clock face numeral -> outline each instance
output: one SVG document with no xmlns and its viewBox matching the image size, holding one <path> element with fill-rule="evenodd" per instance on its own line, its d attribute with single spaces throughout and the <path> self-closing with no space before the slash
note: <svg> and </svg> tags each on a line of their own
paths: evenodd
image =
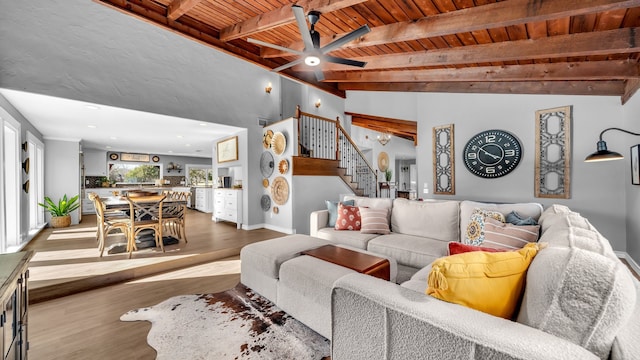
<svg viewBox="0 0 640 360">
<path fill-rule="evenodd" d="M 506 131 L 498 130 L 489 130 L 477 134 L 469 140 L 465 147 L 463 152 L 465 165 L 469 171 L 478 176 L 488 178 L 494 178 L 503 176 L 514 170 L 518 164 L 522 155 L 522 149 L 519 140 L 514 136 Z"/>
</svg>

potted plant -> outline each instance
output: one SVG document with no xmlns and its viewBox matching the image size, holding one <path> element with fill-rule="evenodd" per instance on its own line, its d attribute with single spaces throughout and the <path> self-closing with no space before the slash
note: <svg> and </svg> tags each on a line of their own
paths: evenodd
<svg viewBox="0 0 640 360">
<path fill-rule="evenodd" d="M 387 182 L 390 182 L 391 180 L 392 174 L 392 170 L 388 168 L 385 171 L 385 178 Z"/>
<path fill-rule="evenodd" d="M 44 197 L 45 203 L 38 203 L 38 205 L 42 206 L 50 213 L 52 217 L 50 223 L 51 226 L 55 228 L 66 227 L 70 226 L 71 220 L 70 213 L 75 210 L 79 208 L 80 205 L 78 201 L 79 196 L 77 195 L 68 200 L 66 193 L 58 202 L 57 204 L 52 201 L 49 197 Z"/>
</svg>

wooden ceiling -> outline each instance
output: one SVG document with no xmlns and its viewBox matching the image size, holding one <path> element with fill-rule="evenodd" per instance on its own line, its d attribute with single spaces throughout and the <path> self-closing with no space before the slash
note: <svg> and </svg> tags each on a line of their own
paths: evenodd
<svg viewBox="0 0 640 360">
<path fill-rule="evenodd" d="M 368 62 L 364 69 L 329 63 L 320 64 L 326 80 L 317 83 L 312 68 L 303 64 L 281 71 L 282 75 L 299 80 L 343 97 L 346 90 L 478 93 L 599 95 L 616 95 L 625 103 L 640 86 L 640 0 L 355 0 L 303 0 L 296 2 L 279 0 L 93 0 L 269 69 L 273 69 L 299 57 L 247 42 L 247 37 L 301 51 L 303 47 L 291 6 L 295 4 L 303 7 L 305 11 L 316 10 L 323 13 L 315 28 L 321 34 L 321 47 L 366 23 L 371 28 L 371 32 L 333 51 L 331 55 Z"/>
</svg>

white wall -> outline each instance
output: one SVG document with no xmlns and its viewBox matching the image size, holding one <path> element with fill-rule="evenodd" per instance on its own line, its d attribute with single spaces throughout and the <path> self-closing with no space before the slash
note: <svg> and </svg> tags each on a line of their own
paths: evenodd
<svg viewBox="0 0 640 360">
<path fill-rule="evenodd" d="M 45 139 L 45 184 L 44 188 L 45 196 L 50 197 L 53 202 L 57 203 L 60 198 L 66 194 L 69 199 L 76 195 L 80 195 L 80 144 L 79 140 L 65 140 Z M 78 224 L 80 208 L 71 214 L 72 224 Z M 50 214 L 46 214 L 46 221 L 50 221 Z"/>
<path fill-rule="evenodd" d="M 607 143 L 609 149 L 623 154 L 626 158 L 622 161 L 625 168 L 624 176 L 626 201 L 626 219 L 627 241 L 627 253 L 634 259 L 636 263 L 640 263 L 640 222 L 639 218 L 640 210 L 640 186 L 631 184 L 631 180 L 629 153 L 629 148 L 634 145 L 640 144 L 640 138 L 615 131 L 609 131 L 604 135 L 604 139 Z M 624 124 L 623 129 L 638 133 L 640 133 L 640 94 L 636 94 L 623 108 L 624 120 Z"/>
<path fill-rule="evenodd" d="M 326 209 L 325 200 L 335 201 L 339 201 L 340 194 L 353 194 L 352 189 L 344 183 L 342 179 L 336 176 L 297 176 L 293 178 L 293 187 L 297 190 L 294 195 L 293 200 L 293 207 L 295 210 L 293 214 L 293 225 L 296 233 L 309 234 L 310 215 L 313 211 Z"/>
<path fill-rule="evenodd" d="M 432 127 L 451 123 L 455 124 L 455 164 L 456 196 L 435 196 L 430 193 L 429 197 L 507 202 L 536 201 L 548 206 L 553 203 L 564 204 L 587 217 L 611 242 L 615 250 L 627 251 L 626 218 L 624 205 L 628 163 L 610 162 L 595 164 L 583 163 L 584 158 L 594 151 L 599 132 L 606 127 L 623 125 L 623 111 L 618 97 L 459 94 L 415 93 L 404 94 L 377 92 L 348 92 L 345 108 L 350 112 L 362 112 L 388 117 L 417 121 L 419 143 L 417 149 L 418 187 L 420 197 L 424 181 L 433 189 L 432 158 Z M 534 187 L 535 111 L 566 105 L 573 105 L 571 198 L 566 200 L 534 198 Z M 506 130 L 519 137 L 524 149 L 524 156 L 517 168 L 507 176 L 495 179 L 485 179 L 474 176 L 465 168 L 462 159 L 462 150 L 467 141 L 478 132 L 494 128 Z M 619 138 L 619 134 L 610 134 L 611 145 Z"/>
</svg>

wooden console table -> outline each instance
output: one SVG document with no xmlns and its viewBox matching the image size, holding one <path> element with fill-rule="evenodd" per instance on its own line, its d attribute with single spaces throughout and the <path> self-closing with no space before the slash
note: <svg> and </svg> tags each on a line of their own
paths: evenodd
<svg viewBox="0 0 640 360">
<path fill-rule="evenodd" d="M 0 303 L 2 306 L 0 321 L 0 349 L 4 349 L 0 359 L 7 360 L 27 359 L 28 345 L 27 333 L 28 321 L 28 263 L 33 255 L 32 251 L 23 252 L 4 254 L 0 255 Z"/>
<path fill-rule="evenodd" d="M 348 249 L 332 245 L 325 245 L 315 249 L 303 251 L 301 255 L 308 255 L 341 266 L 351 269 L 358 272 L 380 278 L 389 281 L 390 279 L 390 264 L 387 259 Z"/>
</svg>

